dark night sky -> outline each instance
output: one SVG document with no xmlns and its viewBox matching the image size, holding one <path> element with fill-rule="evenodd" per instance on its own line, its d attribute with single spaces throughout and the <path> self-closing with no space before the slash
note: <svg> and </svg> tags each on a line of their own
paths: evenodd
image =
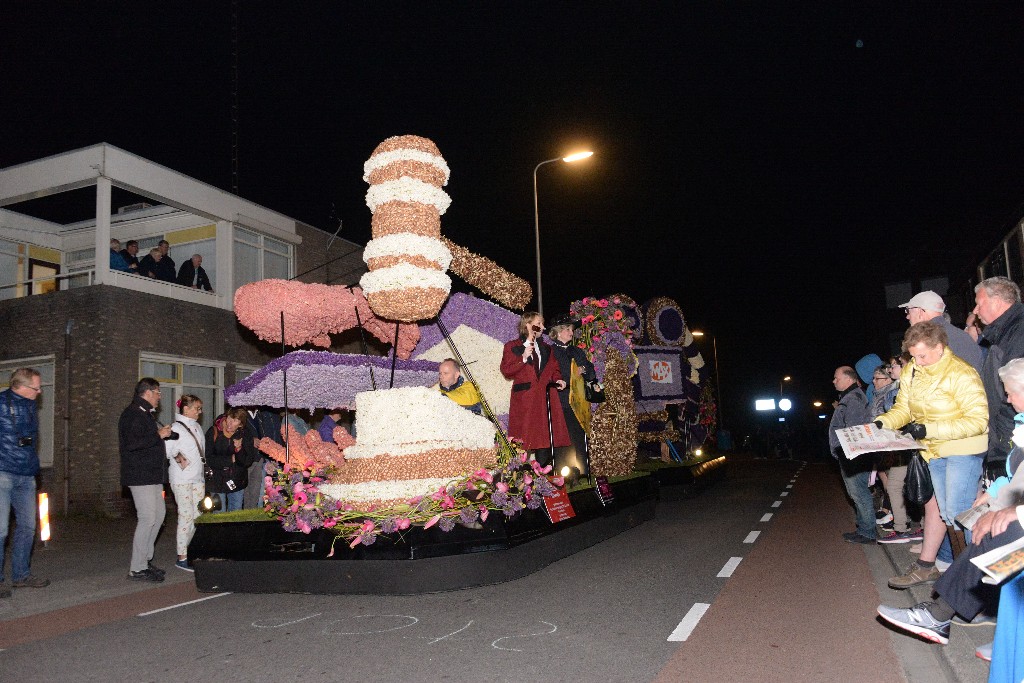
<svg viewBox="0 0 1024 683">
<path fill-rule="evenodd" d="M 885 339 L 903 324 L 883 312 L 883 283 L 964 270 L 1021 216 L 1023 199 L 1022 10 L 1012 3 L 450 3 L 336 2 L 292 4 L 240 2 L 240 195 L 326 230 L 333 206 L 344 222 L 343 236 L 363 244 L 370 236 L 361 165 L 379 140 L 410 132 L 434 139 L 452 168 L 452 206 L 441 221 L 445 235 L 534 281 L 532 171 L 537 162 L 588 146 L 597 153 L 588 162 L 544 166 L 539 177 L 545 306 L 549 316 L 586 294 L 626 293 L 641 301 L 664 295 L 678 300 L 691 325 L 717 335 L 727 414 L 738 418 L 755 393 L 771 394 L 784 373 L 807 398 L 831 399 L 831 370 L 868 352 L 886 353 Z M 230 3 L 8 4 L 3 13 L 0 168 L 103 141 L 230 190 Z"/>
</svg>

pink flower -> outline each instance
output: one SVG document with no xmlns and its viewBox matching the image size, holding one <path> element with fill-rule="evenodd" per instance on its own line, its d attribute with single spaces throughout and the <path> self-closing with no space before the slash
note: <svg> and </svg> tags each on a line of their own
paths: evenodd
<svg viewBox="0 0 1024 683">
<path fill-rule="evenodd" d="M 504 482 L 498 482 L 496 485 L 497 490 L 504 493 L 508 492 L 509 488 L 508 484 Z"/>
<path fill-rule="evenodd" d="M 301 491 L 297 491 L 294 495 L 294 501 L 297 506 L 302 506 L 304 505 L 309 501 L 305 493 Z"/>
<path fill-rule="evenodd" d="M 486 521 L 489 515 L 489 509 L 485 506 L 481 505 L 479 508 L 480 512 L 480 518 L 482 522 Z"/>
<path fill-rule="evenodd" d="M 621 304 L 621 300 L 618 296 L 613 299 L 613 303 L 618 304 L 616 305 Z"/>
<path fill-rule="evenodd" d="M 473 473 L 473 477 L 485 481 L 489 483 L 493 482 L 493 476 L 487 469 L 482 468 Z"/>
<path fill-rule="evenodd" d="M 453 497 L 449 495 L 445 495 L 442 501 L 441 505 L 442 509 L 451 509 L 455 507 L 455 501 Z"/>
<path fill-rule="evenodd" d="M 437 523 L 441 519 L 442 515 L 438 514 L 433 517 L 426 523 L 425 523 L 423 528 L 426 529 L 431 527 Z"/>
<path fill-rule="evenodd" d="M 560 488 L 564 485 L 564 477 L 558 476 L 551 479 L 553 485 Z"/>
<path fill-rule="evenodd" d="M 623 314 L 621 310 L 615 310 L 613 314 L 613 318 L 616 320 L 620 320 L 623 318 Z"/>
<path fill-rule="evenodd" d="M 368 533 L 373 532 L 375 527 L 375 523 L 371 520 L 365 520 L 360 528 L 360 533 Z"/>
<path fill-rule="evenodd" d="M 582 324 L 588 324 L 594 321 L 596 316 L 592 315 L 586 315 L 581 321 Z"/>
<path fill-rule="evenodd" d="M 396 528 L 400 530 L 404 530 L 410 528 L 411 524 L 411 520 L 407 518 L 399 518 L 395 520 L 395 524 Z"/>
<path fill-rule="evenodd" d="M 582 301 L 583 305 L 587 305 L 590 303 L 591 299 L 590 297 L 584 297 Z"/>
<path fill-rule="evenodd" d="M 598 301 L 597 300 L 596 305 L 601 308 L 606 308 L 608 305 L 608 300 L 606 299 L 602 299 Z"/>
<path fill-rule="evenodd" d="M 525 474 L 523 480 L 524 485 L 529 485 L 532 483 L 533 479 L 529 474 Z"/>
<path fill-rule="evenodd" d="M 332 528 L 337 525 L 337 521 L 334 517 L 329 517 L 324 520 L 323 525 L 324 528 Z M 333 554 L 333 547 L 332 552 Z"/>
<path fill-rule="evenodd" d="M 311 532 L 311 528 L 309 524 L 301 517 L 296 517 L 296 525 L 299 531 L 307 534 Z"/>
</svg>

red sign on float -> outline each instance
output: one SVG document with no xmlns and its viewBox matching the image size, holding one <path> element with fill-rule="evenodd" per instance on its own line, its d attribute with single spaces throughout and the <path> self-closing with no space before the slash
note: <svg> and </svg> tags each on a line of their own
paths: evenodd
<svg viewBox="0 0 1024 683">
<path fill-rule="evenodd" d="M 653 360 L 649 362 L 650 378 L 652 382 L 670 384 L 672 383 L 672 368 L 670 363 L 663 360 Z"/>
<path fill-rule="evenodd" d="M 552 524 L 554 524 L 574 517 L 575 513 L 570 501 L 568 494 L 564 488 L 556 488 L 556 493 L 543 499 L 545 510 Z"/>
</svg>

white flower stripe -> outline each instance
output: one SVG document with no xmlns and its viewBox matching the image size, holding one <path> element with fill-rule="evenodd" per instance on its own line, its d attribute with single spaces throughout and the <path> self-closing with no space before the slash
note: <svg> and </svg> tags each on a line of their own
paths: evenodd
<svg viewBox="0 0 1024 683">
<path fill-rule="evenodd" d="M 363 261 L 369 263 L 370 259 L 387 256 L 420 255 L 440 265 L 442 270 L 447 270 L 452 260 L 452 255 L 450 251 L 440 240 L 410 233 L 398 233 L 370 240 L 363 251 Z"/>
<path fill-rule="evenodd" d="M 368 272 L 361 277 L 360 284 L 365 294 L 369 295 L 378 292 L 416 287 L 426 289 L 440 289 L 447 293 L 451 288 L 451 280 L 444 272 L 419 267 L 406 263 L 400 263 L 395 265 Z"/>
<path fill-rule="evenodd" d="M 426 163 L 436 167 L 444 172 L 446 185 L 450 175 L 450 170 L 443 157 L 414 149 L 404 148 L 384 152 L 371 156 L 364 164 L 364 175 L 362 179 L 368 183 L 371 172 L 397 161 L 410 160 Z"/>
<path fill-rule="evenodd" d="M 451 204 L 451 198 L 442 190 L 422 181 L 407 177 L 403 177 L 399 179 L 370 186 L 365 199 L 367 205 L 373 213 L 379 206 L 394 201 L 411 202 L 434 205 L 442 216 Z"/>
<path fill-rule="evenodd" d="M 406 499 L 436 492 L 440 487 L 454 481 L 450 478 L 429 478 L 425 479 L 394 481 L 373 481 L 356 484 L 321 484 L 318 488 L 320 492 L 337 500 L 350 501 L 361 501 Z"/>
<path fill-rule="evenodd" d="M 346 450 L 346 455 L 355 448 L 357 457 L 367 457 L 361 453 L 372 450 L 378 453 L 401 454 L 398 449 L 411 446 L 413 450 L 405 452 L 418 452 L 449 447 L 463 447 L 473 449 L 493 447 L 495 428 L 489 420 L 469 412 L 436 390 L 423 387 L 404 387 L 380 391 L 359 392 L 356 397 L 358 443 Z"/>
</svg>

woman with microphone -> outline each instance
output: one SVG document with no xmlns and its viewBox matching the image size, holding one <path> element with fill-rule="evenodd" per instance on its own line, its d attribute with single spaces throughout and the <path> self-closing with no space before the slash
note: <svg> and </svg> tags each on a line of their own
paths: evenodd
<svg viewBox="0 0 1024 683">
<path fill-rule="evenodd" d="M 504 346 L 500 369 L 503 375 L 512 382 L 509 416 L 508 436 L 521 441 L 525 450 L 550 449 L 554 440 L 554 447 L 567 446 L 571 443 L 557 390 L 564 389 L 566 385 L 551 346 L 543 341 L 544 319 L 539 313 L 530 311 L 523 314 L 519 322 L 519 338 L 507 342 Z M 551 415 L 550 431 L 553 438 L 549 437 L 548 406 L 549 400 Z"/>
</svg>

